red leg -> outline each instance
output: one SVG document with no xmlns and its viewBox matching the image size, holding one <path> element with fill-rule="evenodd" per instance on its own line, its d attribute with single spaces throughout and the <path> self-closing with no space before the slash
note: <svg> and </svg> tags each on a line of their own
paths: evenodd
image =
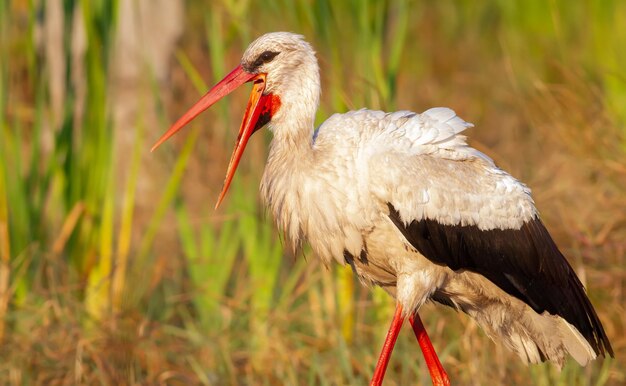
<svg viewBox="0 0 626 386">
<path fill-rule="evenodd" d="M 370 383 L 370 386 L 381 386 L 391 354 L 398 336 L 398 334 L 404 321 L 404 317 L 402 314 L 402 307 L 398 302 L 396 309 L 395 314 L 388 332 L 380 355 L 376 367 L 373 377 Z"/>
<path fill-rule="evenodd" d="M 433 384 L 437 386 L 450 386 L 450 381 L 447 374 L 442 366 L 429 338 L 422 322 L 417 312 L 414 313 L 409 319 L 421 349 L 429 370 Z"/>
</svg>

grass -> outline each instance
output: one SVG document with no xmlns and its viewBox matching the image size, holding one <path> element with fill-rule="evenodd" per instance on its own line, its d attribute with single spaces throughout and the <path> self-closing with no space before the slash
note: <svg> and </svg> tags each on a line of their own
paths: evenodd
<svg viewBox="0 0 626 386">
<path fill-rule="evenodd" d="M 181 19 L 184 34 L 162 64 L 149 54 L 154 41 L 165 40 L 168 14 L 150 34 L 139 35 L 141 54 L 118 57 L 120 43 L 131 37 L 120 32 L 126 3 L 114 1 L 56 2 L 16 0 L 0 3 L 0 373 L 1 384 L 365 384 L 370 378 L 394 304 L 382 291 L 361 288 L 346 267 L 323 268 L 310 251 L 292 257 L 260 206 L 256 192 L 270 134 L 254 136 L 222 210 L 213 211 L 246 95 L 239 91 L 204 115 L 154 155 L 147 150 L 168 124 L 236 63 L 246 45 L 263 31 L 288 30 L 305 34 L 316 48 L 322 69 L 323 91 L 319 123 L 333 112 L 362 107 L 421 110 L 440 105 L 449 106 L 477 126 L 469 132 L 472 144 L 495 158 L 499 165 L 529 184 L 548 227 L 583 280 L 616 350 L 616 360 L 596 361 L 584 369 L 570 362 L 559 373 L 550 365 L 526 367 L 503 348 L 493 344 L 466 316 L 427 304 L 421 314 L 454 384 L 620 385 L 626 382 L 625 302 L 626 174 L 626 62 L 623 2 L 386 1 L 253 1 L 187 2 Z M 409 329 L 402 330 L 385 384 L 428 384 L 428 374 Z M 130 81 L 119 74 L 133 65 L 138 69 Z"/>
</svg>

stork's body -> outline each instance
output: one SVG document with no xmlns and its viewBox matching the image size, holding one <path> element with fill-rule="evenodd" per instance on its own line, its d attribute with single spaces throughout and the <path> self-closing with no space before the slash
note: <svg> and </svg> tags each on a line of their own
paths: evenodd
<svg viewBox="0 0 626 386">
<path fill-rule="evenodd" d="M 428 300 L 434 300 L 466 312 L 476 319 L 490 336 L 516 352 L 524 361 L 536 363 L 546 358 L 562 364 L 568 352 L 582 365 L 596 357 L 593 347 L 565 319 L 540 311 L 565 312 L 570 308 L 580 309 L 583 321 L 590 317 L 590 322 L 578 327 L 592 339 L 600 335 L 598 318 L 580 300 L 584 293 L 572 270 L 553 245 L 539 219 L 528 188 L 500 169 L 485 155 L 467 146 L 459 133 L 468 126 L 449 109 L 437 108 L 421 114 L 402 112 L 388 114 L 378 111 L 362 110 L 334 116 L 320 126 L 314 141 L 310 140 L 301 152 L 274 139 L 261 185 L 261 194 L 281 228 L 294 244 L 306 239 L 323 262 L 349 263 L 364 284 L 380 286 L 396 298 L 409 316 Z M 501 280 L 503 289 L 486 278 L 491 274 Z M 440 249 L 445 249 L 455 255 L 441 256 Z M 547 248 L 544 254 L 537 254 L 535 248 Z"/>
<path fill-rule="evenodd" d="M 313 123 L 320 96 L 319 71 L 313 49 L 299 36 L 287 33 L 275 33 L 262 36 L 246 50 L 240 66 L 203 98 L 199 105 L 178 121 L 162 139 L 167 138 L 201 111 L 243 82 L 251 81 L 255 84 L 220 200 L 227 189 L 248 137 L 268 122 L 274 136 L 261 185 L 261 194 L 279 226 L 293 246 L 307 241 L 323 261 L 350 265 L 364 284 L 381 286 L 397 300 L 398 308 L 394 325 L 400 326 L 405 315 L 416 315 L 417 321 L 411 320 L 417 334 L 421 329 L 417 311 L 424 302 L 431 300 L 462 310 L 475 319 L 491 338 L 516 352 L 524 361 L 534 363 L 549 360 L 561 365 L 569 353 L 582 366 L 599 355 L 612 354 L 608 338 L 575 273 L 558 250 L 539 218 L 528 188 L 495 165 L 490 158 L 467 145 L 461 132 L 470 126 L 448 108 L 435 108 L 420 114 L 404 111 L 392 113 L 364 110 L 333 115 L 314 132 Z M 377 371 L 374 383 L 381 382 L 386 362 Z M 387 361 L 391 350 L 386 350 L 381 361 Z M 395 338 L 390 332 L 391 348 Z"/>
</svg>

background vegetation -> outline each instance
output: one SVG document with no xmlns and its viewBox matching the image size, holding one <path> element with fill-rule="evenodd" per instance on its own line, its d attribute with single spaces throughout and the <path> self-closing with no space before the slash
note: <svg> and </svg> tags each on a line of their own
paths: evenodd
<svg viewBox="0 0 626 386">
<path fill-rule="evenodd" d="M 256 134 L 224 206 L 212 211 L 247 95 L 245 90 L 234 94 L 157 152 L 149 155 L 149 147 L 177 116 L 235 64 L 250 40 L 267 31 L 286 30 L 302 33 L 316 46 L 322 69 L 323 91 L 319 122 L 334 112 L 363 107 L 422 111 L 433 106 L 449 106 L 477 126 L 469 132 L 472 145 L 490 154 L 501 166 L 529 184 L 549 229 L 583 280 L 616 350 L 616 360 L 597 361 L 584 369 L 569 361 L 561 373 L 549 365 L 527 367 L 503 348 L 495 345 L 464 315 L 427 304 L 421 314 L 454 384 L 618 385 L 626 383 L 625 297 L 626 269 L 626 3 L 619 1 L 409 1 L 252 0 L 186 1 L 181 11 L 139 18 L 166 3 L 134 0 L 7 0 L 0 3 L 0 383 L 10 385 L 43 384 L 318 384 L 323 385 L 366 384 L 371 376 L 394 303 L 381 292 L 361 288 L 347 268 L 324 269 L 309 251 L 298 257 L 285 254 L 279 236 L 257 201 L 257 187 L 270 134 Z M 385 383 L 389 385 L 430 383 L 417 345 L 407 327 L 401 334 Z"/>
</svg>

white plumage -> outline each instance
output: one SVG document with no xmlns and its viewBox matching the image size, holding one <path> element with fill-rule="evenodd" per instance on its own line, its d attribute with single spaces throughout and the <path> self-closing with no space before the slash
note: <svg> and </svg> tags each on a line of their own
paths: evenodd
<svg viewBox="0 0 626 386">
<path fill-rule="evenodd" d="M 313 49 L 301 36 L 283 32 L 264 35 L 251 44 L 244 54 L 240 65 L 210 91 L 159 140 L 158 145 L 215 102 L 245 82 L 253 82 L 253 89 L 220 198 L 225 194 L 249 136 L 266 124 L 274 134 L 260 188 L 261 196 L 281 229 L 295 249 L 306 240 L 323 262 L 349 263 L 364 285 L 380 285 L 397 300 L 396 325 L 409 315 L 434 381 L 444 384 L 448 382 L 443 368 L 421 334 L 425 334 L 416 311 L 429 299 L 460 310 L 471 316 L 489 336 L 518 354 L 523 361 L 533 363 L 549 360 L 561 366 L 569 353 L 582 366 L 599 355 L 613 354 L 601 324 L 578 279 L 541 222 L 528 188 L 494 164 L 491 158 L 467 145 L 463 130 L 473 126 L 460 118 L 450 108 L 433 108 L 419 114 L 408 111 L 389 113 L 364 109 L 333 115 L 314 132 L 313 124 L 320 97 L 319 69 Z M 381 384 L 397 332 L 392 326 L 371 384 Z"/>
<path fill-rule="evenodd" d="M 273 141 L 267 167 L 261 183 L 261 195 L 272 211 L 280 227 L 296 246 L 305 238 L 326 263 L 334 259 L 343 265 L 344 261 L 343 250 L 357 256 L 363 246 L 363 239 L 378 222 L 387 222 L 387 203 L 393 204 L 406 222 L 428 218 L 449 225 L 476 225 L 481 229 L 519 229 L 523 223 L 537 214 L 528 188 L 505 172 L 495 166 L 489 157 L 468 146 L 461 132 L 472 125 L 463 121 L 449 108 L 433 108 L 421 114 L 405 111 L 387 113 L 365 109 L 332 116 L 319 127 L 308 154 L 293 151 L 290 146 L 283 147 L 281 142 Z"/>
</svg>

